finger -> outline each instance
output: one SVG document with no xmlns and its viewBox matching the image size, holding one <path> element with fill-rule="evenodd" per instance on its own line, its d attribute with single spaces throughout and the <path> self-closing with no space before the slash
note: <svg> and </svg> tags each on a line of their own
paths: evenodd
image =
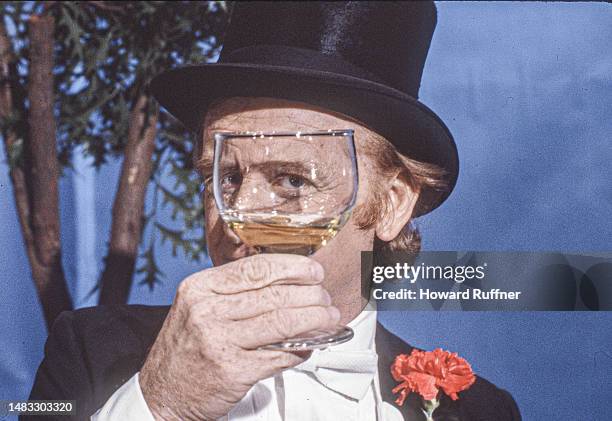
<svg viewBox="0 0 612 421">
<path fill-rule="evenodd" d="M 330 306 L 331 298 L 328 292 L 320 285 L 291 285 L 275 284 L 253 291 L 247 291 L 235 294 L 219 295 L 201 304 L 206 306 L 213 307 L 208 309 L 217 317 L 232 320 L 239 320 L 251 318 L 279 309 L 315 306 Z"/>
<path fill-rule="evenodd" d="M 294 367 L 302 363 L 313 353 L 309 351 L 304 351 L 300 353 L 276 350 L 253 349 L 240 351 L 248 363 L 250 369 L 245 372 L 246 380 L 251 383 L 255 383 L 259 380 L 272 377 L 286 369 Z"/>
<path fill-rule="evenodd" d="M 314 330 L 331 328 L 338 323 L 340 316 L 338 309 L 332 306 L 310 306 L 312 307 L 290 308 L 278 309 L 253 318 L 234 322 L 234 327 L 240 334 L 235 335 L 236 345 L 246 349 L 254 349 L 262 346 L 279 342 L 301 335 Z"/>
<path fill-rule="evenodd" d="M 261 254 L 244 258 L 209 270 L 206 277 L 206 286 L 216 294 L 233 294 L 250 290 L 256 290 L 272 284 L 284 284 L 313 285 L 321 283 L 324 277 L 323 267 L 314 260 L 303 256 L 284 254 Z"/>
<path fill-rule="evenodd" d="M 279 372 L 278 371 L 294 367 L 302 363 L 310 357 L 313 351 L 290 352 L 286 351 L 267 350 L 263 349 L 261 350 L 253 350 L 247 352 L 257 354 L 257 360 L 261 362 L 260 366 L 264 373 L 260 373 L 265 378 L 271 377 Z"/>
</svg>

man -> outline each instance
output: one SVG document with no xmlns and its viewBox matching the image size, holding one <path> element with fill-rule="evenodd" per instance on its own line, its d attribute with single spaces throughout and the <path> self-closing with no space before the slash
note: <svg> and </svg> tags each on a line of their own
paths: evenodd
<svg viewBox="0 0 612 421">
<path fill-rule="evenodd" d="M 416 100 L 424 63 L 435 24 L 435 6 L 429 2 L 388 2 L 304 3 L 236 3 L 219 64 L 177 69 L 158 76 L 152 83 L 153 92 L 162 105 L 197 134 L 195 158 L 205 180 L 211 174 L 212 134 L 217 131 L 296 131 L 338 129 L 354 129 L 359 173 L 357 204 L 349 222 L 329 244 L 310 257 L 281 254 L 259 254 L 233 234 L 220 218 L 209 188 L 204 195 L 207 243 L 214 267 L 194 274 L 181 282 L 171 308 L 135 306 L 87 309 L 60 315 L 51 332 L 32 392 L 31 399 L 76 399 L 77 419 L 124 420 L 425 420 L 418 396 L 412 393 L 402 407 L 395 405 L 389 368 L 397 354 L 409 354 L 413 348 L 376 323 L 376 312 L 362 295 L 359 252 L 372 249 L 419 250 L 419 236 L 410 226 L 411 219 L 434 209 L 450 194 L 458 173 L 456 148 L 448 130 L 435 114 Z M 480 378 L 455 401 L 445 398 L 434 414 L 434 420 L 520 420 L 520 415 L 511 395 Z M 262 346 L 339 323 L 348 324 L 355 332 L 354 339 L 323 351 L 294 353 L 258 349 Z"/>
</svg>

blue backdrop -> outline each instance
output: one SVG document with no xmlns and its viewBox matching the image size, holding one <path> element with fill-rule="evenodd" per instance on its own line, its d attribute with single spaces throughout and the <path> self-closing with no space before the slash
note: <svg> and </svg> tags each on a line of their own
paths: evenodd
<svg viewBox="0 0 612 421">
<path fill-rule="evenodd" d="M 459 184 L 450 199 L 434 213 L 418 221 L 427 250 L 540 250 L 573 252 L 612 251 L 612 113 L 612 6 L 602 3 L 443 3 L 438 3 L 439 20 L 425 72 L 420 97 L 447 122 L 456 139 L 462 163 Z M 603 420 L 611 418 L 612 362 L 612 313 L 383 313 L 380 319 L 392 330 L 416 346 L 427 348 L 442 346 L 463 354 L 479 373 L 513 393 L 526 420 Z M 7 167 L 3 160 L 0 171 L 0 399 L 26 398 L 41 356 L 46 333 L 27 264 L 14 209 Z M 115 162 L 96 173 L 85 161 L 79 161 L 61 182 L 62 228 L 65 267 L 73 296 L 78 306 L 94 305 L 96 296 L 87 296 L 95 281 L 108 239 L 112 201 L 120 163 Z M 187 274 L 206 266 L 186 262 L 182 256 L 173 259 L 167 248 L 161 248 L 161 264 L 166 280 L 151 293 L 147 286 L 134 285 L 130 300 L 134 303 L 170 303 L 177 284 Z"/>
</svg>

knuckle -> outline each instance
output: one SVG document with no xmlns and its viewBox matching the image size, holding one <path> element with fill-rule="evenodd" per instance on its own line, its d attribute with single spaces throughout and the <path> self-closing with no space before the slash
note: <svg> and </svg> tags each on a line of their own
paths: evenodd
<svg viewBox="0 0 612 421">
<path fill-rule="evenodd" d="M 204 319 L 203 315 L 198 309 L 193 306 L 190 306 L 186 311 L 186 321 L 187 325 L 191 327 L 195 327 L 199 328 L 202 324 L 203 319 Z"/>
<path fill-rule="evenodd" d="M 280 337 L 287 338 L 293 336 L 292 332 L 295 325 L 295 319 L 289 311 L 282 309 L 272 312 L 274 316 L 274 322 L 271 324 L 274 328 L 276 332 Z"/>
<path fill-rule="evenodd" d="M 271 286 L 265 289 L 267 297 L 266 297 L 271 303 L 274 307 L 279 308 L 283 308 L 287 306 L 289 299 L 286 289 L 279 286 Z"/>
<path fill-rule="evenodd" d="M 181 281 L 177 288 L 177 291 L 174 297 L 179 301 L 193 302 L 197 297 L 206 295 L 206 285 L 210 270 L 207 270 L 191 274 Z"/>
<path fill-rule="evenodd" d="M 205 300 L 203 301 L 203 305 L 207 307 L 212 317 L 216 319 L 221 319 L 227 316 L 228 311 L 228 307 L 225 302 L 225 297 L 215 297 L 215 299 Z"/>
<path fill-rule="evenodd" d="M 208 336 L 207 340 L 214 340 L 219 337 L 223 331 L 223 324 L 220 318 L 216 317 L 208 301 L 204 301 L 187 307 L 184 310 L 186 325 L 188 329 L 204 336 Z"/>
<path fill-rule="evenodd" d="M 252 282 L 260 282 L 270 278 L 273 271 L 272 264 L 268 259 L 260 255 L 258 255 L 251 258 L 241 259 L 237 261 L 237 268 L 241 275 Z"/>
<path fill-rule="evenodd" d="M 202 318 L 201 315 L 196 312 L 192 311 L 187 311 L 185 318 L 185 327 L 187 332 L 189 332 L 189 335 L 193 335 L 196 337 L 205 337 L 203 330 Z"/>
<path fill-rule="evenodd" d="M 213 296 L 200 299 L 197 304 L 198 312 L 205 313 L 207 318 L 209 318 L 209 322 L 213 322 L 222 318 L 225 314 L 225 306 L 223 306 L 223 301 L 220 301 L 218 297 L 211 297 Z"/>
</svg>

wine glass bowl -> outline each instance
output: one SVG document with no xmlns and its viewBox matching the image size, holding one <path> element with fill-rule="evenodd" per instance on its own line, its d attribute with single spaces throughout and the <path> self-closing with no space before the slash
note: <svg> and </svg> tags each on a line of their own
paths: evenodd
<svg viewBox="0 0 612 421">
<path fill-rule="evenodd" d="M 326 130 L 303 132 L 218 132 L 214 134 L 213 193 L 220 216 L 242 242 L 262 253 L 288 253 L 309 256 L 329 243 L 348 220 L 355 202 L 358 189 L 358 171 L 352 130 Z M 295 350 L 307 350 L 321 348 L 347 341 L 353 336 L 352 330 L 345 326 L 338 326 L 332 330 L 311 332 L 300 337 L 262 347 L 268 349 Z"/>
<path fill-rule="evenodd" d="M 232 133 L 216 133 L 213 178 L 213 187 L 215 198 L 221 217 L 244 243 L 257 248 L 260 252 L 291 253 L 309 255 L 332 239 L 348 219 L 356 198 L 358 180 L 352 130 L 331 130 L 303 133 L 270 133 L 254 132 Z"/>
</svg>

